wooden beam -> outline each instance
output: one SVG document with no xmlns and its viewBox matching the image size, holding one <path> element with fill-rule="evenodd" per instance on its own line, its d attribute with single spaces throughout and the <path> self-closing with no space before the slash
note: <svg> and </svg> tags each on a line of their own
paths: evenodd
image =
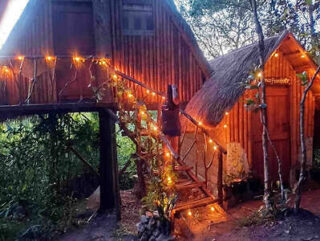
<svg viewBox="0 0 320 241">
<path fill-rule="evenodd" d="M 106 213 L 116 211 L 117 216 L 120 220 L 120 200 L 118 178 L 118 171 L 116 150 L 115 133 L 115 126 L 110 115 L 104 110 L 99 111 L 100 135 L 100 206 L 99 213 Z"/>
<path fill-rule="evenodd" d="M 288 53 L 284 53 L 283 56 L 287 57 L 292 56 L 299 54 L 301 54 L 303 53 L 299 50 L 296 51 Z"/>
<path fill-rule="evenodd" d="M 0 121 L 10 118 L 15 118 L 19 116 L 31 115 L 36 114 L 46 114 L 52 112 L 66 113 L 79 112 L 93 112 L 98 111 L 105 108 L 113 108 L 115 104 L 95 103 L 62 103 L 60 104 L 39 104 L 17 105 L 4 105 L 0 106 Z"/>
</svg>

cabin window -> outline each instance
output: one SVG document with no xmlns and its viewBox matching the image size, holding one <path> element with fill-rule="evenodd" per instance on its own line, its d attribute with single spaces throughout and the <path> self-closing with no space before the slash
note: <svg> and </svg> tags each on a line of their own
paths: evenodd
<svg viewBox="0 0 320 241">
<path fill-rule="evenodd" d="M 154 21 L 152 5 L 143 2 L 143 1 L 127 0 L 123 1 L 122 10 L 122 31 L 123 35 L 154 35 Z"/>
<path fill-rule="evenodd" d="M 60 2 L 56 1 L 58 2 L 53 2 L 53 29 L 54 51 L 56 55 L 71 55 L 75 54 L 86 55 L 95 55 L 95 43 L 94 32 L 93 15 L 92 2 Z"/>
</svg>

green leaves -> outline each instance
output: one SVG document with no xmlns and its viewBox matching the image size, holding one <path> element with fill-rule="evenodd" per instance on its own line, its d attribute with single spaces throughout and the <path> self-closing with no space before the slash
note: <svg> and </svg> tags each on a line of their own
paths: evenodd
<svg viewBox="0 0 320 241">
<path fill-rule="evenodd" d="M 308 83 L 308 79 L 307 72 L 303 71 L 305 72 L 297 74 L 297 76 L 301 81 L 302 86 L 306 86 Z"/>
</svg>

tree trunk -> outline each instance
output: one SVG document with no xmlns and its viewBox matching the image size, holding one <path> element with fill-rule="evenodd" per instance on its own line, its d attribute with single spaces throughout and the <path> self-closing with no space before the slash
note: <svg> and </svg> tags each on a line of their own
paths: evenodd
<svg viewBox="0 0 320 241">
<path fill-rule="evenodd" d="M 300 104 L 300 135 L 301 155 L 301 165 L 300 170 L 299 179 L 296 185 L 296 195 L 295 197 L 294 210 L 296 214 L 299 210 L 301 201 L 302 184 L 305 179 L 305 173 L 307 157 L 306 155 L 305 132 L 304 126 L 305 108 L 305 102 L 307 95 L 313 84 L 316 78 L 316 77 L 320 71 L 320 66 L 319 66 L 316 71 L 310 82 L 308 84 L 303 93 L 303 95 Z"/>
<path fill-rule="evenodd" d="M 261 95 L 260 99 L 261 103 L 261 110 L 260 114 L 262 126 L 263 127 L 262 136 L 263 159 L 264 165 L 264 201 L 266 209 L 271 209 L 270 192 L 270 187 L 268 157 L 268 143 L 267 120 L 267 115 L 266 94 L 266 90 L 264 74 L 265 61 L 264 60 L 264 49 L 265 51 L 264 42 L 264 36 L 261 24 L 258 17 L 257 7 L 256 0 L 249 0 L 253 11 L 256 28 L 256 32 L 259 38 L 259 58 L 260 66 L 262 73 L 261 82 Z"/>
</svg>

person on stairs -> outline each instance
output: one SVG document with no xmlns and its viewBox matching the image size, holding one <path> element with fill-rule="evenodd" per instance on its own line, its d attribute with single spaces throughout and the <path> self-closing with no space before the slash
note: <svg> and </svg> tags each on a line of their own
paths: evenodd
<svg viewBox="0 0 320 241">
<path fill-rule="evenodd" d="M 166 101 L 162 107 L 162 119 L 161 117 L 162 125 L 162 131 L 166 136 L 175 152 L 178 153 L 179 145 L 179 138 L 181 134 L 181 130 L 180 115 L 179 117 L 180 111 L 180 104 L 177 86 L 175 85 L 168 85 Z M 168 151 L 166 148 L 164 149 Z"/>
</svg>

